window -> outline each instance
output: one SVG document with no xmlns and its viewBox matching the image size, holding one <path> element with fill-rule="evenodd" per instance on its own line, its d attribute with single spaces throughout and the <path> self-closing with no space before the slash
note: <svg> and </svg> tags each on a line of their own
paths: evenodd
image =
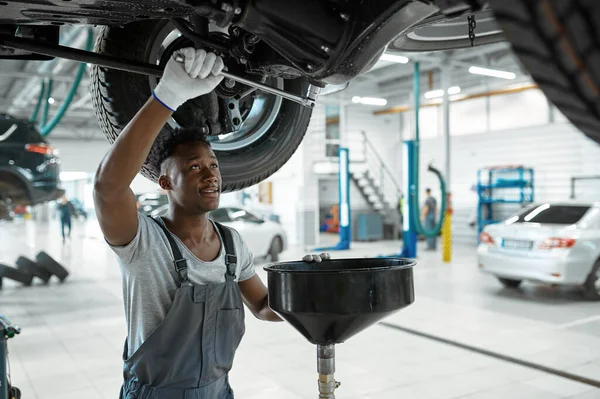
<svg viewBox="0 0 600 399">
<path fill-rule="evenodd" d="M 210 212 L 210 218 L 216 222 L 222 223 L 231 222 L 231 219 L 228 214 L 227 209 L 223 208 L 224 209 L 218 209 L 214 211 Z"/>
<path fill-rule="evenodd" d="M 575 205 L 557 205 L 543 204 L 527 208 L 516 215 L 510 218 L 506 222 L 507 224 L 520 223 L 530 223 L 551 224 L 570 225 L 579 222 L 590 208 L 589 206 Z"/>
</svg>

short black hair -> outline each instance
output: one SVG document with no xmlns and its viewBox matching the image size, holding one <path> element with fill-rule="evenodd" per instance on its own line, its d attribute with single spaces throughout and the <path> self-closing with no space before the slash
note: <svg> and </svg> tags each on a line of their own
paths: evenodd
<svg viewBox="0 0 600 399">
<path fill-rule="evenodd" d="M 430 188 L 426 188 L 425 192 L 426 191 L 427 192 L 431 192 L 431 189 Z"/>
<path fill-rule="evenodd" d="M 207 135 L 203 133 L 201 129 L 197 128 L 177 128 L 175 129 L 165 129 L 158 137 L 155 141 L 146 162 L 147 166 L 155 170 L 157 175 L 160 175 L 162 165 L 166 159 L 173 155 L 175 149 L 178 145 L 194 143 L 203 143 L 210 147 L 211 145 L 207 138 Z"/>
</svg>

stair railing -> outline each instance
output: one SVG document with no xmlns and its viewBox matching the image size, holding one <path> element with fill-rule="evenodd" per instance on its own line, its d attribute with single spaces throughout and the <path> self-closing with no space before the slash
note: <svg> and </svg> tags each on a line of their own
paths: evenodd
<svg viewBox="0 0 600 399">
<path fill-rule="evenodd" d="M 395 175 L 386 164 L 373 144 L 369 139 L 367 133 L 361 130 L 360 135 L 362 142 L 361 146 L 363 150 L 363 156 L 366 168 L 369 172 L 386 201 L 394 208 L 402 192 L 400 185 L 396 180 Z"/>
</svg>

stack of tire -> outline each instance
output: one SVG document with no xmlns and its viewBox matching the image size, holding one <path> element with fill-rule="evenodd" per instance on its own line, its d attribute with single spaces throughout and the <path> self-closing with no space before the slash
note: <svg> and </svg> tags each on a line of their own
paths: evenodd
<svg viewBox="0 0 600 399">
<path fill-rule="evenodd" d="M 37 254 L 35 261 L 21 255 L 16 261 L 16 267 L 12 267 L 5 264 L 0 263 L 0 289 L 2 286 L 2 282 L 4 278 L 16 281 L 26 286 L 31 286 L 35 277 L 40 280 L 46 285 L 53 275 L 61 282 L 63 283 L 70 273 L 60 264 L 45 252 L 42 251 Z"/>
</svg>

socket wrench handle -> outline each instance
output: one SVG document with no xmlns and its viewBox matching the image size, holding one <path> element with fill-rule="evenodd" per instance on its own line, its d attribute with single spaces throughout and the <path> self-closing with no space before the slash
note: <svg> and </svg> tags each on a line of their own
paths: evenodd
<svg viewBox="0 0 600 399">
<path fill-rule="evenodd" d="M 252 80 L 237 76 L 226 71 L 222 71 L 220 74 L 226 78 L 261 90 L 270 94 L 273 94 L 298 103 L 309 108 L 314 108 L 315 104 L 320 88 L 311 85 L 309 91 L 309 96 L 304 97 L 293 94 L 287 92 L 259 82 L 256 82 Z M 184 63 L 184 56 L 180 53 L 175 52 L 175 62 Z"/>
</svg>

